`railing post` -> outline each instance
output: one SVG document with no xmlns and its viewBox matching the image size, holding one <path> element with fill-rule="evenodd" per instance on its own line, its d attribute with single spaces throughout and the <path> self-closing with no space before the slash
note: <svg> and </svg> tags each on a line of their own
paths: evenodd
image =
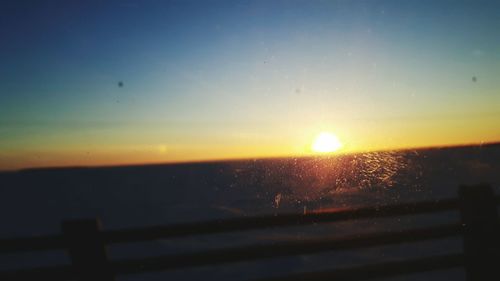
<svg viewBox="0 0 500 281">
<path fill-rule="evenodd" d="M 478 185 L 474 186 L 460 186 L 459 190 L 460 210 L 463 228 L 466 275 L 468 281 L 475 281 L 500 280 L 500 264 L 499 221 L 494 193 L 490 186 L 486 185 Z"/>
<path fill-rule="evenodd" d="M 62 225 L 63 234 L 64 234 L 75 275 L 75 279 L 78 281 L 110 281 L 114 280 L 113 274 L 108 264 L 106 248 L 99 231 L 100 231 L 100 222 L 96 219 L 84 219 L 80 220 L 63 221 Z"/>
</svg>

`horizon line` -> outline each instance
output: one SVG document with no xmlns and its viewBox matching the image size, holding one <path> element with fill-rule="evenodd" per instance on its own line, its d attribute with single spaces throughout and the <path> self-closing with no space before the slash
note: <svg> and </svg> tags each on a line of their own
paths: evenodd
<svg viewBox="0 0 500 281">
<path fill-rule="evenodd" d="M 35 167 L 30 167 L 11 169 L 0 169 L 0 173 L 17 173 L 35 171 L 85 169 L 102 169 L 125 168 L 138 167 L 161 166 L 187 165 L 206 164 L 212 164 L 230 162 L 238 162 L 264 160 L 276 160 L 294 158 L 299 158 L 303 159 L 308 158 L 330 158 L 368 153 L 391 152 L 402 152 L 414 150 L 452 149 L 455 148 L 478 147 L 487 147 L 500 145 L 500 141 L 495 141 L 491 142 L 470 143 L 462 144 L 439 145 L 429 146 L 422 146 L 402 148 L 359 151 L 324 153 L 315 153 L 303 155 L 276 156 L 272 156 L 232 158 L 220 158 L 197 160 L 191 160 L 171 162 L 128 163 L 124 163 L 97 165 L 78 165 Z"/>
</svg>

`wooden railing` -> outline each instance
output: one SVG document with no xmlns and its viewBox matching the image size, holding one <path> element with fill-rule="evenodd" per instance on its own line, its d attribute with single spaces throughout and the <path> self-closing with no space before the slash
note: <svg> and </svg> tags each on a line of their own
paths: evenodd
<svg viewBox="0 0 500 281">
<path fill-rule="evenodd" d="M 62 235 L 6 239 L 0 240 L 0 253 L 27 252 L 66 249 L 71 259 L 71 265 L 67 265 L 0 271 L 0 280 L 75 280 L 79 281 L 100 280 L 107 281 L 114 280 L 116 275 L 169 270 L 181 268 L 216 265 L 281 257 L 319 253 L 340 250 L 352 250 L 376 246 L 390 245 L 451 237 L 463 237 L 463 253 L 430 256 L 423 258 L 336 269 L 328 271 L 304 273 L 263 280 L 362 280 L 435 270 L 441 270 L 458 267 L 465 267 L 467 280 L 500 280 L 500 230 L 497 208 L 500 200 L 488 185 L 460 186 L 457 199 L 453 199 L 364 208 L 325 213 L 293 214 L 274 216 L 250 217 L 203 222 L 120 230 L 102 231 L 97 219 L 67 221 L 62 223 Z M 461 217 L 461 222 L 416 229 L 376 233 L 337 238 L 315 239 L 282 242 L 269 245 L 256 245 L 200 251 L 192 253 L 122 260 L 109 260 L 106 254 L 106 246 L 110 244 L 136 242 L 211 234 L 290 226 L 295 226 L 365 219 L 381 218 L 441 212 L 459 210 Z"/>
</svg>

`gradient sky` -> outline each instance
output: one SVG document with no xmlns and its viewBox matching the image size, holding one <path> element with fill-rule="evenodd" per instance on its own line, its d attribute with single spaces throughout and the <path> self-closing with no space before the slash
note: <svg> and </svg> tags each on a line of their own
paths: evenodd
<svg viewBox="0 0 500 281">
<path fill-rule="evenodd" d="M 332 131 L 343 141 L 345 152 L 491 142 L 500 141 L 500 1 L 135 1 L 122 1 L 1 1 L 0 6 L 0 169 L 17 169 L 26 167 L 171 162 L 237 158 L 306 155 L 315 136 L 322 131 Z"/>
</svg>

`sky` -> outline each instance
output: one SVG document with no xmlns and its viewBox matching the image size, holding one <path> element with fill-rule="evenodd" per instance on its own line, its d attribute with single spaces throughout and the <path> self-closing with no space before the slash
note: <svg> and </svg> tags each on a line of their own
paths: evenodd
<svg viewBox="0 0 500 281">
<path fill-rule="evenodd" d="M 166 1 L 0 1 L 0 170 L 55 166 L 80 166 L 157 163 L 310 155 L 314 137 L 323 132 L 333 133 L 342 143 L 341 153 L 394 149 L 500 142 L 500 1 Z"/>
</svg>

